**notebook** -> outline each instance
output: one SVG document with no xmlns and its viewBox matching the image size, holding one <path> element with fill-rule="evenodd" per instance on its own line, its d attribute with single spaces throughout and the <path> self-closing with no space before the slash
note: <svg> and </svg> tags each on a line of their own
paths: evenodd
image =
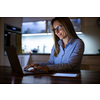
<svg viewBox="0 0 100 100">
<path fill-rule="evenodd" d="M 36 70 L 32 72 L 26 71 L 24 70 L 24 66 L 23 68 L 20 64 L 16 50 L 17 49 L 13 46 L 7 46 L 9 47 L 5 47 L 6 52 L 11 66 L 12 70 L 16 72 L 24 75 L 25 74 L 41 74 L 44 73 L 42 74 L 47 73 L 49 72 L 39 71 L 41 70 Z"/>
</svg>

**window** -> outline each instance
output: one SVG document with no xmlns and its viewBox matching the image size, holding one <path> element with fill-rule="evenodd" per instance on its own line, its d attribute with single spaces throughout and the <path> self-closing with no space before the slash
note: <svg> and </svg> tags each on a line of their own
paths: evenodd
<svg viewBox="0 0 100 100">
<path fill-rule="evenodd" d="M 39 21 L 31 22 L 23 22 L 22 25 L 22 33 L 24 34 L 28 34 L 41 33 L 51 33 L 51 21 L 47 20 L 43 21 Z M 73 25 L 76 32 L 81 32 L 81 18 L 70 18 L 71 21 Z"/>
<path fill-rule="evenodd" d="M 70 19 L 73 25 L 76 32 L 81 32 L 81 18 L 72 18 Z"/>
<path fill-rule="evenodd" d="M 32 33 L 30 34 L 35 33 L 46 33 L 46 21 L 37 21 L 35 22 L 23 22 L 22 25 L 22 32 L 23 34 L 27 34 Z"/>
</svg>

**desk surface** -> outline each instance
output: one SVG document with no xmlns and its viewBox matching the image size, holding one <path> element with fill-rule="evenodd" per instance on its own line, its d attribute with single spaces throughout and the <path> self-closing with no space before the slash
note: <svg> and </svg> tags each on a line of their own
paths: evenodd
<svg viewBox="0 0 100 100">
<path fill-rule="evenodd" d="M 0 66 L 0 84 L 100 84 L 100 71 L 86 70 L 81 70 L 80 73 L 81 75 L 77 78 L 62 78 L 58 77 L 60 78 L 56 77 L 58 78 L 54 77 L 50 77 L 51 74 L 50 73 L 48 74 L 32 75 L 30 75 L 24 76 L 19 74 L 13 71 L 12 71 L 11 67 L 7 66 Z"/>
</svg>

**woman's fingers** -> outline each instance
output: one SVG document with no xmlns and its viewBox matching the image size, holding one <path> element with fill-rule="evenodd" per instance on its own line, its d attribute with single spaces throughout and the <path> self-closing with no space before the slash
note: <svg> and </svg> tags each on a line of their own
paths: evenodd
<svg viewBox="0 0 100 100">
<path fill-rule="evenodd" d="M 34 66 L 34 69 L 41 69 L 41 66 Z"/>
<path fill-rule="evenodd" d="M 27 69 L 31 67 L 34 67 L 35 64 L 30 64 L 32 65 L 28 65 L 23 69 Z"/>
<path fill-rule="evenodd" d="M 43 71 L 48 71 L 49 70 L 48 66 L 38 66 L 38 64 L 30 64 L 32 65 L 28 65 L 23 69 L 27 69 L 31 67 L 33 67 L 35 68 L 29 71 L 31 71 L 38 70 L 36 69 Z"/>
<path fill-rule="evenodd" d="M 31 67 L 32 66 L 28 65 L 23 69 L 27 69 Z"/>
</svg>

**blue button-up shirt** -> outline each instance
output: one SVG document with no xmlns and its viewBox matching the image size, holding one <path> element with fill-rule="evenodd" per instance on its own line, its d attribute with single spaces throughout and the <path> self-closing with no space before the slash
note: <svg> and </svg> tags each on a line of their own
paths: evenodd
<svg viewBox="0 0 100 100">
<path fill-rule="evenodd" d="M 37 64 L 41 65 L 39 66 L 48 66 L 49 68 L 49 70 L 72 70 L 73 68 L 76 69 L 80 69 L 80 66 L 84 50 L 84 44 L 82 40 L 80 39 L 71 38 L 70 40 L 64 49 L 63 51 L 63 45 L 62 40 L 59 40 L 58 43 L 60 47 L 60 51 L 57 57 L 54 56 L 55 47 L 53 46 L 49 60 L 47 63 L 42 62 Z"/>
</svg>

